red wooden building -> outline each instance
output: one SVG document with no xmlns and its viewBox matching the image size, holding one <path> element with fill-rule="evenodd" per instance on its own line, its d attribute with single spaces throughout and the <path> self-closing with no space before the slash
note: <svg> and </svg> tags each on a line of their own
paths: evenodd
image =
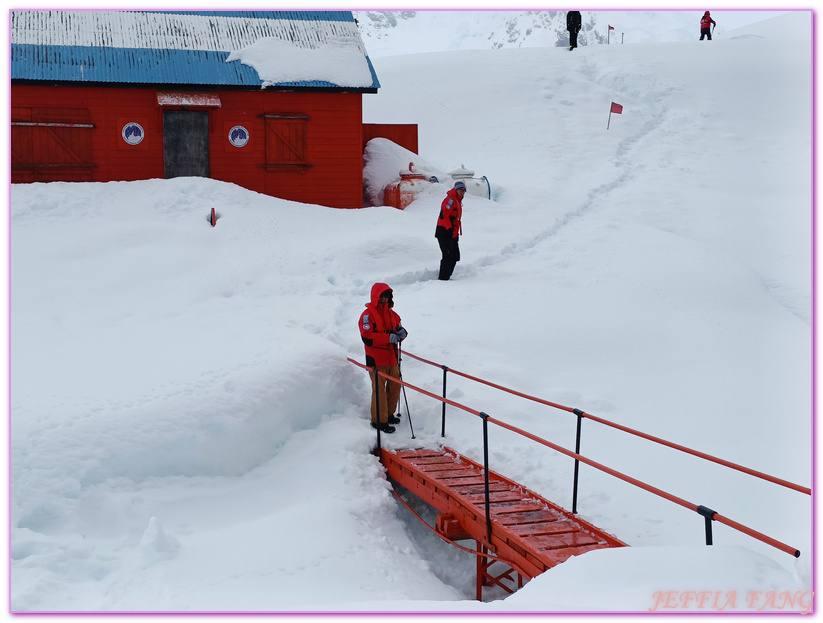
<svg viewBox="0 0 823 623">
<path fill-rule="evenodd" d="M 44 181 L 102 181 L 199 176 L 232 182 L 258 192 L 300 202 L 352 209 L 363 205 L 362 156 L 366 139 L 383 135 L 416 152 L 416 126 L 363 128 L 361 98 L 364 93 L 377 93 L 379 83 L 350 12 L 334 11 L 11 11 L 11 178 L 13 183 Z"/>
</svg>

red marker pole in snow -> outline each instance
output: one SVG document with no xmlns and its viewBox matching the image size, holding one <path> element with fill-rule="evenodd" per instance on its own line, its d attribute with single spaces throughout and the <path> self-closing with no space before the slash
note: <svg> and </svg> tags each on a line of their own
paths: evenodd
<svg viewBox="0 0 823 623">
<path fill-rule="evenodd" d="M 619 104 L 612 102 L 611 104 L 608 122 L 607 125 L 607 130 L 609 129 L 610 123 L 611 114 L 613 113 L 618 114 L 622 114 L 623 106 Z"/>
<path fill-rule="evenodd" d="M 212 227 L 216 227 L 216 215 L 215 208 L 211 208 L 211 223 Z"/>
</svg>

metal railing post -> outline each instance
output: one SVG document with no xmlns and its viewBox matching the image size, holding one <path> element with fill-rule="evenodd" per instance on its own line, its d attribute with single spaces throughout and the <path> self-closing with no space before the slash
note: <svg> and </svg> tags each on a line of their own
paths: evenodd
<svg viewBox="0 0 823 623">
<path fill-rule="evenodd" d="M 441 437 L 445 437 L 446 408 L 446 402 L 442 402 L 442 420 Z M 443 373 L 443 398 L 446 399 L 447 387 L 447 376 L 448 368 L 444 365 L 442 365 Z"/>
<path fill-rule="evenodd" d="M 380 417 L 379 383 L 379 377 L 376 365 L 372 371 L 373 375 L 374 395 L 377 424 L 377 449 L 379 454 L 381 448 L 381 440 Z"/>
<path fill-rule="evenodd" d="M 491 546 L 491 538 L 492 530 L 490 510 L 490 495 L 489 472 L 488 421 L 489 415 L 482 411 L 480 415 L 483 421 L 484 466 L 485 488 L 485 506 L 486 518 L 487 538 L 489 546 Z"/>
<path fill-rule="evenodd" d="M 574 465 L 573 491 L 572 512 L 573 514 L 577 514 L 578 483 L 579 475 L 579 459 L 575 458 Z M 579 456 L 580 452 L 582 423 L 582 421 L 584 412 L 578 409 L 574 409 L 573 412 L 577 417 L 575 453 Z"/>
<path fill-rule="evenodd" d="M 697 512 L 704 517 L 705 523 L 706 545 L 713 545 L 712 524 L 716 511 L 701 505 L 697 507 Z"/>
</svg>

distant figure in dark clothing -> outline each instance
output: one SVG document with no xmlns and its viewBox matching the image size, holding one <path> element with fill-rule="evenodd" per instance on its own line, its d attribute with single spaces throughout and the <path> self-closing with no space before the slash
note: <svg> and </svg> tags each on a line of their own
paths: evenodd
<svg viewBox="0 0 823 623">
<path fill-rule="evenodd" d="M 712 27 L 716 25 L 716 21 L 711 18 L 709 11 L 706 11 L 700 21 L 701 33 L 700 40 L 702 41 L 706 36 L 710 40 L 712 40 Z"/>
<path fill-rule="evenodd" d="M 578 11 L 567 11 L 567 29 L 569 32 L 570 44 L 569 49 L 572 50 L 577 47 L 578 32 L 580 31 L 582 23 L 581 13 Z"/>
</svg>

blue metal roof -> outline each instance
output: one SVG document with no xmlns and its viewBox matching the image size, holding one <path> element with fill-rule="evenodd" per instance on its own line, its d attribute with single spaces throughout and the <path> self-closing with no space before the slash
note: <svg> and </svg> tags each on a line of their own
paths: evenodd
<svg viewBox="0 0 823 623">
<path fill-rule="evenodd" d="M 361 40 L 351 11 L 12 11 L 11 46 L 11 80 L 132 84 L 205 85 L 260 87 L 263 81 L 255 68 L 237 61 L 226 62 L 232 51 L 241 50 L 261 40 L 272 39 L 307 50 L 330 43 L 347 50 L 359 52 L 360 63 L 366 62 L 371 78 L 371 84 L 337 84 L 321 78 L 278 82 L 267 86 L 294 88 L 323 88 L 372 91 L 379 88 L 379 81 Z"/>
</svg>

